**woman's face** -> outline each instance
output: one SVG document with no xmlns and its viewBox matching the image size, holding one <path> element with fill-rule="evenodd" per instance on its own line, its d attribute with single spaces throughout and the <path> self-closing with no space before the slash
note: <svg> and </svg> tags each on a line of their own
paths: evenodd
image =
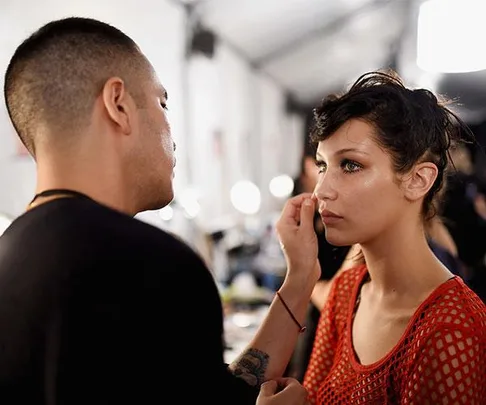
<svg viewBox="0 0 486 405">
<path fill-rule="evenodd" d="M 327 139 L 319 143 L 316 156 L 320 172 L 315 194 L 318 199 L 318 208 L 326 229 L 326 239 L 333 245 L 340 246 L 370 242 L 380 235 L 385 235 L 390 228 L 394 226 L 408 205 L 402 191 L 396 174 L 393 169 L 390 156 L 375 142 L 373 126 L 362 120 L 352 119 L 347 122 Z"/>
</svg>

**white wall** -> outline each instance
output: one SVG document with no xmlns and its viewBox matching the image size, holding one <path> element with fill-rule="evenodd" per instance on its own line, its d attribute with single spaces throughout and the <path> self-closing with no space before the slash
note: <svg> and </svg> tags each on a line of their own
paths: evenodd
<svg viewBox="0 0 486 405">
<path fill-rule="evenodd" d="M 262 191 L 263 211 L 268 212 L 279 206 L 270 194 L 268 186 L 273 177 L 284 174 L 294 177 L 299 173 L 301 155 L 303 151 L 302 140 L 305 123 L 303 117 L 294 113 L 287 112 L 285 96 L 277 84 L 265 77 L 260 77 L 258 98 L 259 102 L 260 144 L 258 153 L 260 162 L 260 168 L 259 185 Z"/>
<path fill-rule="evenodd" d="M 196 55 L 191 58 L 189 66 L 188 104 L 186 111 L 189 116 L 189 137 L 192 141 L 187 150 L 192 185 L 197 191 L 202 209 L 201 215 L 206 219 L 220 215 L 226 210 L 226 203 L 223 198 L 214 198 L 223 194 L 225 173 L 223 169 L 224 153 L 223 125 L 222 127 L 224 101 L 217 70 L 214 65 L 213 61 L 201 55 Z"/>
<path fill-rule="evenodd" d="M 189 109 L 190 119 L 189 136 L 193 141 L 190 150 L 191 175 L 194 183 L 198 187 L 202 207 L 201 218 L 202 226 L 217 227 L 219 223 L 226 224 L 228 219 L 237 214 L 230 202 L 230 189 L 238 180 L 251 180 L 259 186 L 262 193 L 262 213 L 267 213 L 273 206 L 268 189 L 269 182 L 275 175 L 286 174 L 293 176 L 298 172 L 302 150 L 301 143 L 304 120 L 300 115 L 287 113 L 284 91 L 267 76 L 251 68 L 246 61 L 223 42 L 218 44 L 212 59 L 199 54 L 193 56 L 190 61 L 189 78 Z"/>
<path fill-rule="evenodd" d="M 185 17 L 183 9 L 169 1 L 157 0 L 145 0 L 143 6 L 136 0 L 123 0 L 123 2 L 112 0 L 85 0 L 77 2 L 71 2 L 63 0 L 45 0 L 40 4 L 34 0 L 1 0 L 0 5 L 0 66 L 1 76 L 0 83 L 3 88 L 3 76 L 9 60 L 15 49 L 27 36 L 49 20 L 71 16 L 93 17 L 115 25 L 134 39 L 152 62 L 162 82 L 169 92 L 170 114 L 174 138 L 181 150 L 184 149 L 183 93 L 182 88 L 183 78 L 184 24 Z M 34 164 L 30 158 L 25 156 L 21 157 L 16 156 L 17 138 L 9 122 L 2 97 L 0 104 L 0 211 L 13 216 L 20 215 L 34 193 L 35 179 Z M 175 186 L 181 188 L 185 183 L 184 162 L 185 156 L 181 155 Z"/>
</svg>

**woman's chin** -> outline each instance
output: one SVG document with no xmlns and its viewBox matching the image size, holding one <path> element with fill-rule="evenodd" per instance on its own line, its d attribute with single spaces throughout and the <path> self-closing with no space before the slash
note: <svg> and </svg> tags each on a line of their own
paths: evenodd
<svg viewBox="0 0 486 405">
<path fill-rule="evenodd" d="M 356 241 L 355 240 L 351 240 L 349 237 L 345 237 L 345 235 L 338 235 L 337 232 L 331 231 L 326 230 L 325 235 L 327 242 L 332 245 L 337 247 L 350 246 L 356 243 Z"/>
</svg>

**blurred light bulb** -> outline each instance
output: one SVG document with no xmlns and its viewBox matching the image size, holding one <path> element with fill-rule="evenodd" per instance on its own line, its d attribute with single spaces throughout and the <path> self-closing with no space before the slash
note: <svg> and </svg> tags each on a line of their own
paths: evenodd
<svg viewBox="0 0 486 405">
<path fill-rule="evenodd" d="M 159 215 L 162 220 L 166 221 L 170 221 L 173 217 L 174 213 L 173 208 L 169 205 L 159 210 Z"/>
<path fill-rule="evenodd" d="M 246 328 L 252 325 L 252 319 L 251 315 L 244 313 L 235 313 L 233 316 L 233 323 L 237 326 L 241 328 Z"/>
<path fill-rule="evenodd" d="M 192 219 L 196 217 L 199 213 L 201 209 L 199 202 L 199 194 L 197 190 L 193 188 L 189 187 L 182 192 L 179 201 L 184 210 L 186 218 Z"/>
<path fill-rule="evenodd" d="M 269 185 L 269 189 L 271 193 L 274 197 L 281 198 L 285 198 L 289 197 L 292 192 L 294 187 L 294 183 L 293 179 L 289 176 L 284 174 L 285 175 L 280 175 L 275 177 L 270 181 Z"/>
<path fill-rule="evenodd" d="M 189 202 L 184 206 L 185 212 L 185 214 L 187 218 L 192 219 L 196 217 L 199 213 L 201 208 L 199 203 L 196 201 L 191 201 L 193 202 Z"/>
<path fill-rule="evenodd" d="M 230 198 L 231 202 L 235 208 L 240 212 L 244 214 L 250 215 L 255 214 L 259 211 L 261 202 L 261 196 L 259 188 L 255 184 L 250 181 L 246 180 L 242 180 L 234 184 L 230 192 Z"/>
<path fill-rule="evenodd" d="M 486 69 L 486 54 L 479 46 L 479 39 L 486 37 L 486 26 L 484 22 L 484 0 L 429 0 L 421 4 L 419 11 L 417 35 L 417 66 L 426 71 L 444 73 L 472 72 Z"/>
</svg>

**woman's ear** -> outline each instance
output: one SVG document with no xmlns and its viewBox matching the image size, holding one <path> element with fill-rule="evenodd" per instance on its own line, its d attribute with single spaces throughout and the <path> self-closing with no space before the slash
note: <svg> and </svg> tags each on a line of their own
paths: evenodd
<svg viewBox="0 0 486 405">
<path fill-rule="evenodd" d="M 403 188 L 407 199 L 411 201 L 415 201 L 425 196 L 433 185 L 438 175 L 438 168 L 433 162 L 424 162 L 416 165 L 406 177 L 403 181 Z"/>
</svg>

